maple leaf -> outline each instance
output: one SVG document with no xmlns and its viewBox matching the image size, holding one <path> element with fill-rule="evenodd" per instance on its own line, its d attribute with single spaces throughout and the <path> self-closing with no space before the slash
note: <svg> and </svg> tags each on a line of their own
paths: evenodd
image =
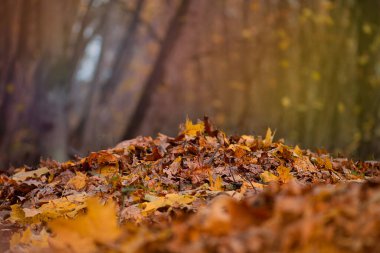
<svg viewBox="0 0 380 253">
<path fill-rule="evenodd" d="M 233 150 L 234 151 L 239 150 L 237 149 L 242 149 L 249 152 L 252 150 L 247 146 L 238 144 L 230 144 L 228 148 L 229 149 Z"/>
<path fill-rule="evenodd" d="M 142 214 L 146 215 L 150 212 L 158 209 L 159 208 L 167 206 L 179 205 L 181 206 L 189 204 L 195 200 L 196 198 L 192 196 L 188 195 L 172 194 L 168 194 L 164 197 L 159 197 L 150 202 L 146 202 L 142 204 L 143 208 Z"/>
<path fill-rule="evenodd" d="M 312 164 L 308 157 L 304 156 L 297 158 L 294 161 L 293 165 L 295 169 L 299 172 L 306 171 L 316 172 L 317 171 L 316 167 Z"/>
<path fill-rule="evenodd" d="M 263 190 L 267 185 L 259 183 L 257 183 L 253 181 L 251 181 L 243 180 L 243 183 L 240 189 L 241 194 L 242 193 L 245 193 L 248 189 L 261 190 Z"/>
<path fill-rule="evenodd" d="M 215 180 L 213 178 L 211 174 L 210 174 L 209 178 L 210 184 L 210 190 L 215 191 L 221 191 L 223 190 L 222 185 L 223 179 L 219 176 L 217 176 Z"/>
<path fill-rule="evenodd" d="M 293 179 L 293 175 L 291 174 L 290 173 L 290 169 L 286 167 L 282 166 L 278 166 L 277 169 L 277 173 L 278 171 L 280 181 L 283 181 L 281 182 L 286 183 Z"/>
<path fill-rule="evenodd" d="M 119 171 L 119 165 L 118 160 L 116 156 L 106 151 L 102 151 L 98 152 L 94 152 L 89 155 L 86 160 L 87 163 L 96 173 L 106 177 L 110 177 L 118 173 Z"/>
<path fill-rule="evenodd" d="M 316 160 L 318 165 L 323 167 L 327 170 L 333 170 L 333 166 L 332 163 L 329 158 L 325 157 L 325 158 L 318 157 L 320 158 L 316 158 L 318 159 Z"/>
<path fill-rule="evenodd" d="M 82 190 L 86 185 L 87 176 L 85 174 L 78 171 L 77 171 L 75 176 L 68 181 L 67 185 L 70 187 L 74 188 L 76 190 Z"/>
<path fill-rule="evenodd" d="M 29 224 L 34 223 L 41 221 L 45 221 L 63 216 L 74 217 L 80 210 L 85 208 L 87 206 L 84 202 L 87 197 L 87 193 L 80 193 L 52 200 L 38 208 L 23 208 L 17 204 L 11 206 L 12 210 L 10 220 L 14 222 L 27 223 Z"/>
<path fill-rule="evenodd" d="M 279 179 L 280 178 L 269 171 L 264 171 L 264 172 L 260 174 L 260 176 L 261 180 L 265 183 L 268 183 L 274 181 L 278 181 Z"/>
<path fill-rule="evenodd" d="M 27 179 L 28 178 L 39 178 L 41 175 L 46 174 L 50 171 L 49 170 L 47 167 L 43 167 L 36 170 L 28 171 L 27 172 L 23 171 L 17 173 L 12 176 L 12 179 L 16 181 L 23 181 Z"/>
<path fill-rule="evenodd" d="M 229 149 L 234 151 L 234 156 L 238 158 L 241 158 L 246 155 L 246 153 L 251 151 L 251 150 L 248 146 L 237 144 L 230 144 L 228 148 Z"/>
<path fill-rule="evenodd" d="M 263 143 L 265 147 L 269 147 L 272 144 L 275 133 L 275 131 L 272 135 L 272 131 L 269 127 L 267 130 L 265 140 L 264 138 Z"/>
<path fill-rule="evenodd" d="M 241 139 L 244 143 L 246 146 L 251 147 L 254 145 L 255 141 L 255 140 L 254 136 L 248 135 L 243 135 L 242 134 Z"/>
<path fill-rule="evenodd" d="M 99 200 L 95 198 L 89 198 L 86 203 L 88 209 L 87 213 L 73 220 L 59 219 L 49 222 L 48 226 L 52 231 L 55 236 L 49 240 L 52 248 L 63 251 L 70 249 L 70 252 L 86 253 L 95 252 L 98 245 L 110 245 L 120 236 L 121 230 L 118 226 L 114 202 L 110 201 L 105 205 L 100 204 Z"/>
<path fill-rule="evenodd" d="M 293 150 L 293 154 L 298 157 L 301 157 L 303 155 L 303 151 L 300 149 L 298 145 L 297 144 Z"/>
<path fill-rule="evenodd" d="M 170 179 L 180 171 L 181 167 L 182 156 L 181 158 L 180 156 L 176 158 L 169 167 L 163 170 L 163 172 L 167 174 L 169 179 Z"/>
<path fill-rule="evenodd" d="M 32 251 L 37 252 L 42 248 L 47 248 L 48 246 L 48 241 L 49 235 L 44 228 L 39 234 L 34 234 L 31 230 L 29 226 L 26 230 L 20 233 L 16 233 L 12 235 L 10 242 L 10 249 L 15 252 L 22 252 L 22 248 L 26 247 L 25 248 L 29 249 L 26 251 L 30 252 Z"/>
<path fill-rule="evenodd" d="M 185 128 L 183 132 L 182 133 L 188 136 L 193 137 L 197 136 L 198 133 L 203 134 L 205 130 L 205 127 L 204 122 L 201 122 L 197 124 L 193 124 L 191 120 L 187 119 L 186 118 Z"/>
</svg>

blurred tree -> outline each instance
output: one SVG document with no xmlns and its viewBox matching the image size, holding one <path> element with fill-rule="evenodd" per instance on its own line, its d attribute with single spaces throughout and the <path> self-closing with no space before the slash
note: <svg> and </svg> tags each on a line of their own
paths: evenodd
<svg viewBox="0 0 380 253">
<path fill-rule="evenodd" d="M 358 53 L 357 66 L 358 71 L 356 81 L 358 85 L 357 96 L 357 102 L 358 126 L 360 133 L 360 139 L 357 152 L 360 157 L 373 158 L 373 155 L 380 152 L 379 144 L 380 138 L 379 126 L 380 120 L 380 98 L 379 100 L 380 89 L 378 81 L 379 77 L 378 64 L 380 49 L 378 44 L 380 28 L 380 17 L 378 12 L 380 5 L 380 1 L 362 0 L 357 0 L 353 9 L 357 24 L 358 47 L 357 55 Z"/>
<path fill-rule="evenodd" d="M 0 80 L 2 89 L 0 103 L 0 118 L 5 121 L 1 124 L 0 134 L 2 161 L 6 163 L 18 159 L 27 162 L 35 161 L 36 153 L 46 155 L 50 154 L 60 159 L 66 159 L 66 134 L 67 130 L 65 124 L 65 95 L 69 85 L 68 78 L 70 70 L 70 60 L 72 38 L 71 29 L 74 24 L 79 8 L 79 1 L 75 0 L 62 1 L 56 0 L 49 1 L 37 0 L 26 1 L 18 0 L 6 0 L 1 2 L 0 14 L 2 19 L 0 46 L 1 63 Z M 38 147 L 37 151 L 32 147 Z"/>
<path fill-rule="evenodd" d="M 186 20 L 188 11 L 190 4 L 190 0 L 182 0 L 178 6 L 176 12 L 172 18 L 168 27 L 164 38 L 163 39 L 159 53 L 156 59 L 151 72 L 147 78 L 141 95 L 137 103 L 136 108 L 131 117 L 128 121 L 127 126 L 128 126 L 123 136 L 125 140 L 134 137 L 140 128 L 143 121 L 148 110 L 151 105 L 152 96 L 156 93 L 157 86 L 162 82 L 165 69 L 169 55 L 175 46 L 178 39 L 180 37 L 182 28 Z"/>
</svg>

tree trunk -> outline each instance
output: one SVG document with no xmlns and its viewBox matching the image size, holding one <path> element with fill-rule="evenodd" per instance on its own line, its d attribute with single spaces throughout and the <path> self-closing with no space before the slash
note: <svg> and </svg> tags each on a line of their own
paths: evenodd
<svg viewBox="0 0 380 253">
<path fill-rule="evenodd" d="M 123 139 L 128 139 L 135 136 L 140 128 L 143 122 L 145 116 L 149 108 L 150 108 L 153 96 L 155 94 L 157 87 L 162 80 L 163 75 L 165 70 L 165 66 L 169 57 L 177 42 L 183 28 L 190 4 L 190 0 L 182 0 L 177 9 L 174 15 L 171 20 L 163 40 L 161 48 L 157 58 L 150 74 L 144 86 L 143 90 L 136 107 L 132 116 L 129 120 L 127 127 L 123 135 Z"/>
<path fill-rule="evenodd" d="M 53 158 L 64 159 L 65 140 L 64 113 L 64 97 L 60 93 L 66 83 L 67 57 L 67 51 L 72 26 L 73 26 L 79 1 L 75 0 L 62 1 L 58 0 L 45 1 L 39 0 L 24 1 L 20 0 L 3 0 L 0 5 L 2 12 L 2 18 L 0 50 L 0 81 L 1 93 L 0 104 L 1 128 L 0 132 L 1 150 L 0 164 L 7 167 L 10 163 L 16 165 L 23 163 L 34 163 L 39 159 L 39 155 L 53 154 Z M 54 146 L 57 150 L 52 149 L 51 143 L 58 141 L 60 146 Z"/>
</svg>

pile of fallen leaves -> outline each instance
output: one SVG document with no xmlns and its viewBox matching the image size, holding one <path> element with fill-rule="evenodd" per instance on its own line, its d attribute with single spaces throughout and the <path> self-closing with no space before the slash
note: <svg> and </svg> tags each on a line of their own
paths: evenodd
<svg viewBox="0 0 380 253">
<path fill-rule="evenodd" d="M 380 252 L 380 181 L 376 179 L 380 174 L 380 162 L 356 162 L 343 158 L 334 158 L 323 152 L 316 153 L 287 145 L 282 141 L 274 141 L 272 132 L 269 128 L 265 137 L 244 135 L 240 136 L 227 136 L 223 131 L 215 130 L 206 118 L 195 124 L 188 120 L 177 137 L 173 138 L 161 134 L 156 138 L 142 137 L 122 142 L 114 148 L 92 153 L 87 157 L 61 163 L 49 160 L 41 162 L 38 168 L 25 167 L 17 169 L 10 175 L 0 175 L 0 250 L 14 252 L 273 252 Z"/>
</svg>

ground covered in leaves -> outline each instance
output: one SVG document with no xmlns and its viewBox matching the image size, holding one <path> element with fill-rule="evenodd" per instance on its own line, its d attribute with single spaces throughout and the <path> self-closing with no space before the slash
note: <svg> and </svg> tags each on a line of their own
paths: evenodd
<svg viewBox="0 0 380 253">
<path fill-rule="evenodd" d="M 86 157 L 63 163 L 44 161 L 36 168 L 20 167 L 9 174 L 0 176 L 0 250 L 12 252 L 380 252 L 380 179 L 380 162 L 357 162 L 342 158 L 334 158 L 323 152 L 316 153 L 287 145 L 282 141 L 274 141 L 270 128 L 264 137 L 243 135 L 239 136 L 229 136 L 214 127 L 205 119 L 195 124 L 188 120 L 182 127 L 178 136 L 174 138 L 160 134 L 157 138 L 142 137 L 122 142 L 114 148 L 92 153 Z"/>
</svg>

